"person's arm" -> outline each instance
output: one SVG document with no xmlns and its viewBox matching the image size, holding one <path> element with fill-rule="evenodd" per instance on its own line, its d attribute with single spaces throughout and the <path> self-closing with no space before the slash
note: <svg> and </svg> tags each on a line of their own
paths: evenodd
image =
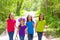
<svg viewBox="0 0 60 40">
<path fill-rule="evenodd" d="M 44 28 L 44 32 L 46 32 L 48 27 L 46 24 L 46 20 L 45 23 Z"/>
<path fill-rule="evenodd" d="M 49 26 L 45 25 L 45 29 L 49 28 L 47 27 Z"/>
<path fill-rule="evenodd" d="M 33 26 L 36 27 L 36 23 L 34 23 Z"/>
<path fill-rule="evenodd" d="M 17 29 L 17 35 L 19 31 L 19 26 Z"/>
<path fill-rule="evenodd" d="M 15 23 L 15 28 L 19 29 L 18 28 Z"/>
<path fill-rule="evenodd" d="M 37 27 L 38 21 L 37 21 L 35 27 L 36 25 L 35 29 Z"/>
<path fill-rule="evenodd" d="M 28 34 L 27 29 L 29 28 L 26 28 L 25 31 L 26 34 Z"/>
<path fill-rule="evenodd" d="M 33 25 L 33 27 L 36 27 L 36 25 L 34 21 L 32 21 Z"/>
<path fill-rule="evenodd" d="M 44 28 L 47 29 L 48 27 L 46 24 L 46 20 L 45 23 Z"/>
<path fill-rule="evenodd" d="M 17 30 L 17 35 L 18 33 L 20 29 L 19 30 L 19 26 L 20 25 L 16 26 Z"/>
<path fill-rule="evenodd" d="M 18 28 L 16 23 L 17 23 L 15 20 L 15 28 Z"/>
<path fill-rule="evenodd" d="M 35 29 L 37 27 L 37 23 L 36 22 L 36 26 Z"/>
<path fill-rule="evenodd" d="M 25 32 L 25 33 L 27 36 L 28 38 L 28 27 L 26 25 Z"/>
<path fill-rule="evenodd" d="M 7 32 L 7 28 L 6 26 L 4 33 L 6 34 Z"/>
<path fill-rule="evenodd" d="M 36 21 L 35 27 L 35 31 L 36 33 L 37 24 L 38 26 L 38 21 Z"/>
</svg>

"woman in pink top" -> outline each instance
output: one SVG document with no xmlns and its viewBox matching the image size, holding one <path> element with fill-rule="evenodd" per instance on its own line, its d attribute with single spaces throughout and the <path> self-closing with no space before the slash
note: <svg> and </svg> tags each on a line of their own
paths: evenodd
<svg viewBox="0 0 60 40">
<path fill-rule="evenodd" d="M 12 13 L 10 13 L 7 21 L 7 28 L 6 28 L 8 32 L 9 38 L 9 40 L 13 40 L 14 31 L 16 22 L 16 20 L 14 20 L 14 14 Z"/>
</svg>

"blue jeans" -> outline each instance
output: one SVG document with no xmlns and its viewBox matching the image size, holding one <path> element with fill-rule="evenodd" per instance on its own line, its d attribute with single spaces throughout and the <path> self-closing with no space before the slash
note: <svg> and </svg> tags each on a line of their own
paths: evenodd
<svg viewBox="0 0 60 40">
<path fill-rule="evenodd" d="M 24 37 L 26 36 L 19 36 L 20 38 L 20 40 L 24 40 Z"/>
<path fill-rule="evenodd" d="M 38 40 L 42 40 L 42 38 L 43 32 L 37 32 L 38 36 Z"/>
<path fill-rule="evenodd" d="M 28 34 L 28 40 L 33 40 L 33 34 Z"/>
<path fill-rule="evenodd" d="M 9 40 L 13 40 L 13 38 L 14 32 L 8 32 L 9 38 Z"/>
</svg>

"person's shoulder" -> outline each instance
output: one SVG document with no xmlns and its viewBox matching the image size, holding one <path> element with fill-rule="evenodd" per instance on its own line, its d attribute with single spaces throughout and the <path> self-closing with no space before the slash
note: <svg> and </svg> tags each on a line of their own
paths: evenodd
<svg viewBox="0 0 60 40">
<path fill-rule="evenodd" d="M 15 18 L 14 21 L 16 21 Z"/>
<path fill-rule="evenodd" d="M 46 23 L 46 20 L 43 20 L 44 23 Z"/>
<path fill-rule="evenodd" d="M 5 21 L 10 21 L 8 19 Z"/>
<path fill-rule="evenodd" d="M 41 21 L 38 20 L 35 22 L 39 23 Z"/>
<path fill-rule="evenodd" d="M 24 25 L 26 29 L 26 27 L 28 26 Z"/>
<path fill-rule="evenodd" d="M 31 22 L 34 23 L 34 21 Z"/>
<path fill-rule="evenodd" d="M 28 26 L 24 25 L 23 27 L 25 28 Z M 18 27 L 22 27 L 21 25 Z"/>
<path fill-rule="evenodd" d="M 11 20 L 9 19 L 6 20 L 7 22 Z"/>
<path fill-rule="evenodd" d="M 29 22 L 26 22 L 27 25 Z"/>
</svg>

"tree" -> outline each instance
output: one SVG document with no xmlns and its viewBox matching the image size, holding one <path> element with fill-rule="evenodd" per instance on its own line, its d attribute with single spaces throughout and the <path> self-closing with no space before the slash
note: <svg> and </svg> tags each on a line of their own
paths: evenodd
<svg viewBox="0 0 60 40">
<path fill-rule="evenodd" d="M 17 4 L 16 15 L 20 16 L 18 15 L 20 15 L 20 11 L 24 0 L 20 0 L 22 1 L 17 1 Z"/>
<path fill-rule="evenodd" d="M 16 7 L 16 2 L 17 4 L 16 0 L 0 0 L 0 19 L 1 17 L 0 21 L 5 21 L 5 19 L 6 19 L 10 12 L 14 12 Z"/>
</svg>

